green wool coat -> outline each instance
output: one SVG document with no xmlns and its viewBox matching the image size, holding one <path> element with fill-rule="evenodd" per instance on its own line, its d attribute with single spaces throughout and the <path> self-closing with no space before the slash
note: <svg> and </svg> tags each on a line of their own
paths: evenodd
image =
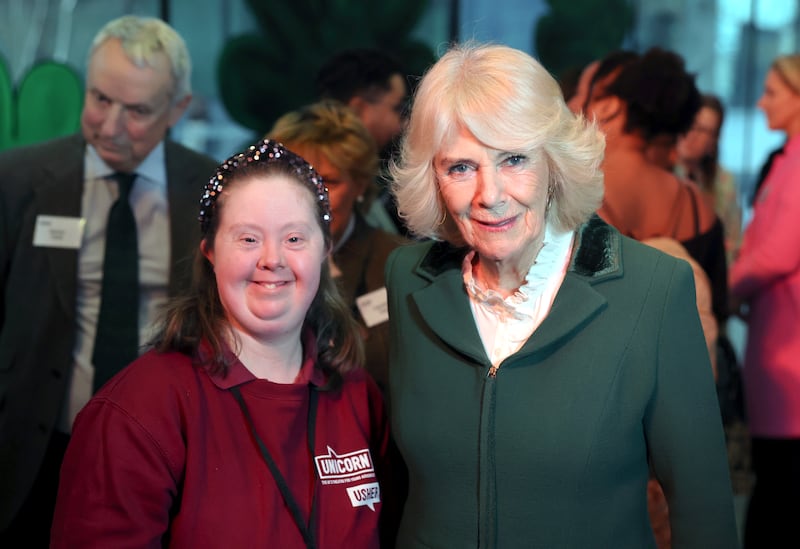
<svg viewBox="0 0 800 549">
<path fill-rule="evenodd" d="M 410 486 L 398 539 L 400 548 L 655 548 L 647 510 L 646 487 L 651 470 L 661 482 L 669 502 L 673 548 L 732 548 L 738 545 L 724 439 L 713 376 L 696 309 L 693 278 L 688 264 L 622 236 L 595 216 L 577 231 L 571 265 L 546 319 L 518 352 L 504 360 L 495 378 L 486 376 L 490 365 L 476 327 L 462 279 L 461 264 L 466 251 L 441 242 L 428 242 L 398 249 L 389 257 L 386 273 L 391 323 L 390 380 L 394 434 L 409 470 Z"/>
</svg>

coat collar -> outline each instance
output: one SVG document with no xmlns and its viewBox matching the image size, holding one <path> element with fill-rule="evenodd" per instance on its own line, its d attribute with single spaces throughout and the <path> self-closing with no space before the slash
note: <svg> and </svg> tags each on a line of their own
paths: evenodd
<svg viewBox="0 0 800 549">
<path fill-rule="evenodd" d="M 356 297 L 361 293 L 365 292 L 364 282 L 369 261 L 369 257 L 373 252 L 369 239 L 375 229 L 368 225 L 359 213 L 355 212 L 352 219 L 353 223 L 353 229 L 348 238 L 333 255 L 334 262 L 345 275 L 337 279 L 345 301 L 349 303 L 354 302 Z"/>
<path fill-rule="evenodd" d="M 605 296 L 592 287 L 602 281 L 622 276 L 621 255 L 621 235 L 597 216 L 594 216 L 577 230 L 576 241 L 569 269 L 548 315 L 533 335 L 510 360 L 537 352 L 548 354 L 588 324 L 607 304 Z M 414 292 L 413 297 L 425 322 L 448 345 L 478 362 L 488 364 L 488 360 L 473 319 L 461 274 L 461 263 L 467 248 L 455 248 L 445 242 L 434 242 L 415 269 L 415 274 L 429 281 L 428 285 Z"/>
</svg>

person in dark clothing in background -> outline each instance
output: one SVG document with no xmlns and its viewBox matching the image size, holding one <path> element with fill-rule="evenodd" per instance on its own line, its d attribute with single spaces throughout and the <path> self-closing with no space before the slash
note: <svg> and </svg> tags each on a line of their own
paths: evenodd
<svg viewBox="0 0 800 549">
<path fill-rule="evenodd" d="M 407 230 L 397 214 L 396 206 L 390 192 L 384 169 L 396 150 L 396 140 L 403 130 L 408 92 L 406 73 L 398 61 L 388 53 L 372 48 L 355 48 L 342 51 L 329 58 L 318 71 L 315 81 L 315 88 L 319 99 L 334 99 L 350 107 L 358 116 L 376 143 L 383 165 L 378 177 L 379 193 L 366 217 L 371 224 L 388 231 L 408 235 Z"/>
<path fill-rule="evenodd" d="M 140 342 L 145 342 L 158 308 L 188 280 L 191 253 L 197 242 L 196 213 L 185 207 L 212 173 L 218 162 L 167 139 L 168 129 L 178 122 L 191 101 L 191 62 L 184 41 L 170 26 L 158 19 L 125 15 L 106 24 L 97 34 L 90 48 L 80 134 L 0 153 L 0 220 L 0 417 L 0 546 L 11 547 L 10 540 L 24 540 L 25 547 L 47 547 L 61 462 L 75 415 L 103 382 L 138 355 Z"/>
</svg>

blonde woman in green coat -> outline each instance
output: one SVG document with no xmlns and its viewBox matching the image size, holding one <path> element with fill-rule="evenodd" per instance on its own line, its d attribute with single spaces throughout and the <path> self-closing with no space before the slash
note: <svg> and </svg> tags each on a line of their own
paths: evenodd
<svg viewBox="0 0 800 549">
<path fill-rule="evenodd" d="M 528 54 L 504 46 L 471 44 L 453 47 L 427 73 L 418 87 L 399 161 L 393 166 L 394 188 L 401 214 L 413 233 L 431 240 L 394 251 L 386 269 L 391 324 L 390 379 L 394 433 L 409 470 L 409 491 L 398 539 L 398 548 L 520 547 L 565 548 L 639 548 L 656 546 L 648 515 L 647 487 L 650 470 L 661 483 L 669 504 L 673 547 L 731 548 L 738 545 L 722 428 L 712 373 L 697 312 L 691 270 L 687 264 L 620 235 L 594 215 L 603 194 L 603 138 L 594 125 L 570 113 L 552 76 Z"/>
</svg>

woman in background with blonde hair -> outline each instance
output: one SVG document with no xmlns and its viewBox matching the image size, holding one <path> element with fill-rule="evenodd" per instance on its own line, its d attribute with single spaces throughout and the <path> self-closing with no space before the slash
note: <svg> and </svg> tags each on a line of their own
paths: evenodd
<svg viewBox="0 0 800 549">
<path fill-rule="evenodd" d="M 377 146 L 358 116 L 347 106 L 335 100 L 323 100 L 285 114 L 276 121 L 268 135 L 309 161 L 321 175 L 329 192 L 332 213 L 331 230 L 333 241 L 331 271 L 339 286 L 345 300 L 353 309 L 357 319 L 361 322 L 365 339 L 365 366 L 384 391 L 387 383 L 388 319 L 385 310 L 385 296 L 381 299 L 378 294 L 384 290 L 384 267 L 389 253 L 407 240 L 399 236 L 371 226 L 365 220 L 364 215 L 378 191 L 376 183 L 380 162 Z"/>
<path fill-rule="evenodd" d="M 763 94 L 757 105 L 765 114 L 770 129 L 785 132 L 787 140 L 783 153 L 776 157 L 756 197 L 752 219 L 745 231 L 738 256 L 731 270 L 730 285 L 734 308 L 749 324 L 743 372 L 749 429 L 752 437 L 753 467 L 756 477 L 748 511 L 745 532 L 745 546 L 749 548 L 795 546 L 800 543 L 796 522 L 800 514 L 800 400 L 800 244 L 800 54 L 775 58 L 766 76 Z"/>
</svg>

